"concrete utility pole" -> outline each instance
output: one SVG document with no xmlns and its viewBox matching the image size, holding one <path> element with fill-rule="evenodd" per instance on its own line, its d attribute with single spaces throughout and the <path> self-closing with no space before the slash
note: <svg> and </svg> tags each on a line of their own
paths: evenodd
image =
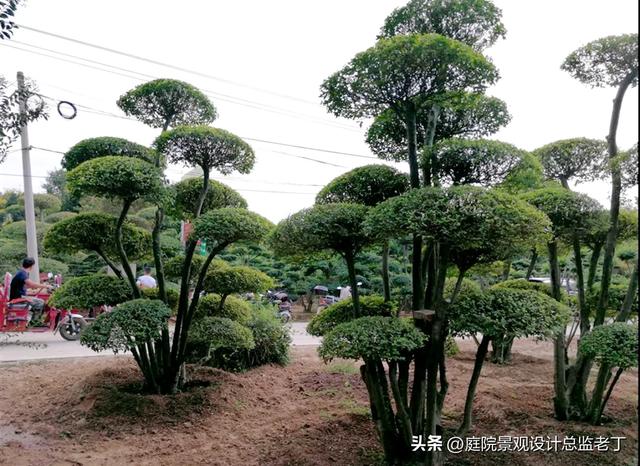
<svg viewBox="0 0 640 466">
<path fill-rule="evenodd" d="M 21 127 L 21 140 L 24 186 L 24 198 L 26 229 L 27 243 L 27 254 L 35 260 L 35 264 L 31 270 L 30 279 L 39 283 L 39 266 L 35 217 L 31 169 L 30 160 L 30 149 L 26 116 L 27 110 L 27 99 L 25 94 L 24 75 L 20 70 L 17 74 L 17 86 L 19 94 L 19 110 L 24 122 Z"/>
</svg>

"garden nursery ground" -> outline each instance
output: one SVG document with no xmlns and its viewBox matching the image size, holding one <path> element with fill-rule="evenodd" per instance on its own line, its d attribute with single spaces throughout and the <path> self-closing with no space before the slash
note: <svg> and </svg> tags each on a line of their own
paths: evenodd
<svg viewBox="0 0 640 466">
<path fill-rule="evenodd" d="M 368 413 L 367 394 L 358 374 L 357 363 L 339 360 L 325 365 L 311 346 L 292 349 L 292 362 L 288 367 L 264 366 L 238 375 L 213 369 L 194 369 L 190 390 L 173 397 L 139 395 L 139 372 L 132 359 L 121 357 L 90 358 L 5 364 L 0 382 L 0 465 L 198 465 L 382 465 L 382 454 Z M 470 435 L 555 436 L 624 436 L 621 452 L 498 453 L 466 453 L 447 457 L 447 465 L 637 465 L 637 369 L 624 373 L 607 409 L 608 419 L 600 428 L 581 423 L 561 423 L 554 420 L 551 400 L 553 395 L 552 344 L 525 339 L 516 343 L 513 363 L 502 366 L 487 364 L 480 380 L 474 412 L 475 424 Z M 450 392 L 444 419 L 445 428 L 454 429 L 459 421 L 475 352 L 474 342 L 461 341 L 461 352 L 449 361 Z"/>
</svg>

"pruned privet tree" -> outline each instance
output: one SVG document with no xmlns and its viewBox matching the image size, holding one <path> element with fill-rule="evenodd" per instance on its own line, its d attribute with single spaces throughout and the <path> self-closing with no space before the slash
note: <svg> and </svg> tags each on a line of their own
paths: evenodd
<svg viewBox="0 0 640 466">
<path fill-rule="evenodd" d="M 610 224 L 604 251 L 602 274 L 598 304 L 594 325 L 601 325 L 604 321 L 615 253 L 622 186 L 621 166 L 617 163 L 618 149 L 616 139 L 621 107 L 627 88 L 638 86 L 638 33 L 615 36 L 608 36 L 591 42 L 571 53 L 562 64 L 562 68 L 580 81 L 593 87 L 616 87 L 617 89 L 613 104 L 607 140 L 612 183 L 610 214 Z"/>
<path fill-rule="evenodd" d="M 434 130 L 433 143 L 443 140 L 457 137 L 464 138 L 476 138 L 489 136 L 508 124 L 511 118 L 505 102 L 497 98 L 478 93 L 455 92 L 448 95 L 442 101 L 437 123 Z M 387 109 L 376 117 L 367 131 L 366 141 L 373 153 L 382 160 L 407 161 L 407 131 L 402 119 L 392 110 Z M 416 139 L 418 148 L 423 148 L 426 143 L 427 135 L 431 117 L 431 107 L 422 106 L 417 110 L 416 121 Z M 429 178 L 423 167 L 423 181 Z"/>
<path fill-rule="evenodd" d="M 504 142 L 482 139 L 464 139 L 455 138 L 440 141 L 424 150 L 422 160 L 423 166 L 432 166 L 434 179 L 445 185 L 460 185 L 467 184 L 478 185 L 487 187 L 494 186 L 504 181 L 509 174 L 520 164 L 526 153 L 512 145 Z"/>
<path fill-rule="evenodd" d="M 184 179 L 170 187 L 175 193 L 174 203 L 172 213 L 179 218 L 189 220 L 195 216 L 195 208 L 203 187 L 203 181 L 200 177 Z M 206 196 L 203 203 L 200 214 L 204 214 L 210 210 L 225 207 L 230 207 L 247 208 L 247 201 L 236 191 L 223 183 L 213 180 L 209 180 L 209 185 Z"/>
<path fill-rule="evenodd" d="M 180 126 L 205 125 L 213 122 L 218 115 L 215 106 L 200 90 L 189 84 L 181 81 L 169 79 L 158 79 L 140 85 L 124 94 L 118 99 L 117 104 L 126 115 L 134 117 L 143 123 L 154 128 L 161 128 L 162 132 Z M 163 264 L 161 258 L 161 248 L 160 233 L 164 219 L 164 210 L 162 205 L 158 205 L 155 214 L 155 221 L 152 233 L 155 268 L 159 286 L 159 297 L 166 302 L 166 296 Z M 160 168 L 164 163 L 158 150 L 155 159 L 155 165 Z"/>
<path fill-rule="evenodd" d="M 616 322 L 611 324 L 596 327 L 580 341 L 580 349 L 583 354 L 602 366 L 607 367 L 607 376 L 595 384 L 590 402 L 588 415 L 591 422 L 596 425 L 600 423 L 604 410 L 613 390 L 623 371 L 629 368 L 638 366 L 638 338 L 637 325 L 630 324 L 623 322 Z M 611 368 L 617 368 L 615 375 L 611 377 Z"/>
<path fill-rule="evenodd" d="M 361 204 L 372 207 L 390 198 L 404 193 L 409 187 L 408 177 L 394 168 L 384 165 L 369 165 L 356 168 L 334 179 L 316 195 L 316 203 L 321 204 L 347 202 Z M 382 247 L 382 265 L 381 270 L 383 286 L 383 296 L 387 302 L 391 299 L 388 262 L 389 258 L 389 241 L 384 239 Z"/>
<path fill-rule="evenodd" d="M 155 202 L 161 199 L 163 190 L 160 170 L 142 159 L 117 156 L 106 156 L 88 160 L 82 163 L 68 173 L 67 179 L 70 192 L 73 196 L 92 195 L 122 201 L 122 207 L 114 229 L 114 241 L 119 260 L 126 277 L 132 288 L 134 297 L 139 298 L 139 292 L 133 272 L 124 245 L 122 231 L 128 213 L 133 202 L 139 199 L 144 199 Z"/>
<path fill-rule="evenodd" d="M 411 458 L 413 433 L 406 395 L 406 381 L 398 376 L 399 365 L 405 363 L 412 352 L 423 346 L 426 336 L 411 324 L 410 320 L 392 317 L 374 316 L 365 316 L 338 325 L 325 334 L 318 353 L 326 362 L 336 357 L 363 361 L 360 371 L 369 395 L 371 413 L 383 447 L 385 458 L 388 464 L 397 464 Z M 384 369 L 387 362 L 388 372 Z"/>
<path fill-rule="evenodd" d="M 271 244 L 276 254 L 292 257 L 303 256 L 311 252 L 333 251 L 343 258 L 347 267 L 353 302 L 356 318 L 360 315 L 359 293 L 356 275 L 356 262 L 358 254 L 367 246 L 371 245 L 373 240 L 363 231 L 363 224 L 370 207 L 359 204 L 347 203 L 318 204 L 310 208 L 304 209 L 290 216 L 278 224 L 271 237 Z"/>
<path fill-rule="evenodd" d="M 84 309 L 89 310 L 94 307 L 104 305 L 111 306 L 119 304 L 131 299 L 132 295 L 131 290 L 126 281 L 116 277 L 103 274 L 93 274 L 80 277 L 75 277 L 65 281 L 63 285 L 56 289 L 50 298 L 49 305 L 62 309 Z"/>
<path fill-rule="evenodd" d="M 435 243 L 438 248 L 437 278 L 432 297 L 435 313 L 430 323 L 416 318 L 415 324 L 430 336 L 427 344 L 414 353 L 414 375 L 408 407 L 413 435 L 435 435 L 440 432 L 440 416 L 448 388 L 444 348 L 448 323 L 447 308 L 457 298 L 466 270 L 475 263 L 487 260 L 494 260 L 502 254 L 509 254 L 544 235 L 549 222 L 545 215 L 513 196 L 497 191 L 468 186 L 445 188 L 432 187 L 412 190 L 405 194 L 388 200 L 373 208 L 367 219 L 366 229 L 377 237 L 395 237 L 406 234 L 420 235 Z M 448 269 L 453 260 L 457 260 L 460 268 L 456 289 L 449 300 L 444 299 L 444 287 Z M 401 372 L 402 386 L 408 389 L 408 363 Z M 429 461 L 439 461 L 438 457 L 429 453 Z M 438 377 L 441 381 L 438 391 Z"/>
<path fill-rule="evenodd" d="M 209 293 L 215 293 L 220 295 L 219 310 L 223 309 L 227 297 L 235 293 L 263 292 L 274 286 L 274 282 L 269 276 L 255 268 L 247 266 L 237 266 L 231 265 L 220 260 L 219 263 L 209 268 L 204 281 L 204 290 Z"/>
<path fill-rule="evenodd" d="M 34 207 L 37 212 L 37 217 L 40 222 L 45 222 L 45 217 L 48 213 L 52 213 L 60 211 L 62 204 L 60 199 L 56 196 L 50 194 L 40 193 L 36 193 L 34 196 Z"/>
<path fill-rule="evenodd" d="M 543 212 L 550 218 L 553 228 L 553 236 L 548 243 L 548 252 L 552 291 L 552 296 L 558 301 L 562 301 L 560 272 L 558 260 L 558 245 L 560 241 L 571 242 L 577 237 L 579 248 L 579 241 L 592 227 L 592 223 L 597 221 L 601 206 L 594 200 L 583 194 L 579 194 L 559 187 L 539 190 L 524 194 L 522 198 Z M 577 363 L 567 368 L 567 349 L 564 329 L 554 338 L 554 410 L 556 418 L 560 420 L 565 420 L 570 416 L 580 416 L 586 403 L 585 394 L 586 383 L 588 375 L 577 377 L 577 371 L 582 365 L 582 361 L 579 356 Z M 581 328 L 585 328 L 587 332 L 590 327 L 589 314 L 586 308 L 581 310 L 579 316 Z"/>
<path fill-rule="evenodd" d="M 142 145 L 117 137 L 96 137 L 94 138 L 84 139 L 73 146 L 65 153 L 61 161 L 61 165 L 65 170 L 69 171 L 75 168 L 83 162 L 93 159 L 106 156 L 119 156 L 137 158 L 145 161 L 149 163 L 154 163 L 156 156 L 152 150 Z"/>
<path fill-rule="evenodd" d="M 416 118 L 418 109 L 422 106 L 439 104 L 448 94 L 463 91 L 482 92 L 489 85 L 496 81 L 498 74 L 494 66 L 480 54 L 461 42 L 436 34 L 414 34 L 379 40 L 374 47 L 356 55 L 347 66 L 330 77 L 323 83 L 321 96 L 329 111 L 338 116 L 350 118 L 362 118 L 375 117 L 390 108 L 403 121 L 407 135 L 407 159 L 409 163 L 411 188 L 420 187 L 416 135 L 417 125 Z M 416 236 L 413 240 L 412 269 L 413 309 L 422 309 L 422 239 Z M 429 131 L 433 133 L 437 118 L 432 118 L 433 122 Z"/>
<path fill-rule="evenodd" d="M 481 334 L 482 338 L 477 348 L 475 361 L 466 396 L 463 419 L 457 432 L 458 436 L 466 434 L 471 427 L 473 403 L 483 364 L 487 355 L 490 341 L 495 339 L 506 340 L 533 336 L 541 338 L 551 337 L 564 328 L 570 317 L 570 309 L 545 294 L 531 290 L 522 290 L 498 287 L 482 292 L 471 290 L 461 293 L 457 300 L 448 308 L 451 334 L 465 336 Z"/>
<path fill-rule="evenodd" d="M 537 149 L 534 153 L 540 160 L 544 168 L 545 176 L 550 179 L 559 181 L 565 189 L 570 189 L 569 180 L 578 183 L 601 178 L 606 172 L 606 158 L 607 144 L 603 141 L 584 138 L 576 138 L 577 139 L 560 140 Z M 589 311 L 586 304 L 586 287 L 582 261 L 580 239 L 577 232 L 573 232 L 571 240 L 574 256 L 574 263 L 576 271 L 578 294 L 578 307 L 582 316 L 580 320 L 581 326 L 581 336 L 586 334 L 589 330 Z"/>
<path fill-rule="evenodd" d="M 97 213 L 81 213 L 62 220 L 54 224 L 45 235 L 43 244 L 46 252 L 56 254 L 72 254 L 80 251 L 95 252 L 118 277 L 122 278 L 122 273 L 114 260 L 119 262 L 120 257 L 115 242 L 116 230 L 118 218 L 110 215 L 96 212 Z M 136 260 L 148 255 L 151 251 L 149 246 L 151 238 L 148 232 L 125 221 L 122 226 L 122 241 L 125 252 L 129 259 Z"/>
<path fill-rule="evenodd" d="M 390 37 L 401 34 L 426 33 L 435 33 L 455 39 L 471 46 L 476 50 L 481 51 L 492 45 L 499 39 L 505 36 L 506 30 L 501 21 L 502 12 L 491 1 L 485 0 L 410 0 L 405 6 L 397 8 L 387 17 L 378 37 Z"/>
<path fill-rule="evenodd" d="M 118 99 L 117 104 L 126 115 L 134 117 L 143 123 L 154 128 L 161 128 L 163 132 L 173 127 L 187 125 L 199 125 L 213 122 L 217 116 L 216 108 L 207 97 L 197 88 L 185 82 L 171 79 L 158 79 L 140 85 L 129 91 Z"/>
<path fill-rule="evenodd" d="M 636 143 L 633 147 L 619 155 L 617 160 L 613 163 L 619 163 L 622 180 L 622 190 L 631 188 L 638 185 L 639 180 L 638 175 L 639 160 L 638 159 L 638 144 Z"/>
</svg>

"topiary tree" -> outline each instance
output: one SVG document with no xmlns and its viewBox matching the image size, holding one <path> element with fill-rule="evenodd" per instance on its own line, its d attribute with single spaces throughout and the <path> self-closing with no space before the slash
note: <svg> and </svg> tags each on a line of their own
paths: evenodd
<svg viewBox="0 0 640 466">
<path fill-rule="evenodd" d="M 398 365 L 424 344 L 426 336 L 411 324 L 411 320 L 377 316 L 365 316 L 338 325 L 325 335 L 319 349 L 320 356 L 327 362 L 336 357 L 364 361 L 360 369 L 361 375 L 367 388 L 369 395 L 371 413 L 383 446 L 385 458 L 389 463 L 405 460 L 411 457 L 413 434 L 407 397 L 403 395 L 402 381 L 398 376 Z M 384 361 L 389 366 L 388 375 L 384 367 Z M 391 396 L 394 402 L 392 406 Z"/>
<path fill-rule="evenodd" d="M 563 329 L 571 314 L 567 307 L 547 296 L 536 291 L 505 288 L 493 288 L 484 293 L 475 291 L 460 296 L 448 309 L 451 332 L 457 335 L 469 335 L 482 334 L 482 339 L 477 349 L 475 362 L 466 397 L 463 420 L 458 430 L 458 435 L 466 434 L 471 426 L 473 402 L 482 367 L 488 351 L 489 343 L 493 340 L 512 340 L 516 338 L 535 336 L 542 338 L 551 337 Z"/>
<path fill-rule="evenodd" d="M 219 263 L 209 268 L 204 281 L 204 290 L 208 292 L 214 292 L 222 297 L 218 306 L 222 309 L 228 296 L 235 293 L 244 293 L 265 291 L 275 285 L 274 281 L 267 275 L 260 271 L 254 268 L 246 266 L 232 266 L 222 261 L 218 261 Z"/>
<path fill-rule="evenodd" d="M 496 132 L 502 127 L 509 123 L 511 117 L 504 102 L 497 98 L 488 96 L 478 93 L 457 92 L 446 95 L 440 105 L 438 119 L 433 136 L 433 143 L 444 140 L 457 137 L 464 138 L 475 138 L 484 137 Z M 366 141 L 373 153 L 379 158 L 398 162 L 407 161 L 407 133 L 403 121 L 394 111 L 389 109 L 376 116 L 367 132 Z M 422 106 L 417 110 L 416 119 L 416 139 L 418 148 L 423 148 L 428 141 L 428 133 L 433 115 L 431 106 Z M 423 166 L 423 181 L 430 179 L 429 167 Z"/>
<path fill-rule="evenodd" d="M 134 117 L 143 123 L 154 128 L 162 128 L 162 131 L 166 131 L 171 127 L 183 125 L 196 125 L 212 123 L 216 118 L 217 113 L 214 105 L 202 92 L 195 87 L 185 82 L 171 79 L 158 79 L 140 85 L 129 91 L 120 97 L 117 104 L 126 115 Z"/>
<path fill-rule="evenodd" d="M 178 303 L 179 299 L 179 295 L 178 291 L 174 289 L 169 288 L 166 290 L 167 298 L 167 306 L 172 310 L 172 316 L 174 316 L 177 311 Z M 142 299 L 143 298 L 154 300 L 159 300 L 159 288 L 145 288 L 141 290 Z"/>
<path fill-rule="evenodd" d="M 271 236 L 271 244 L 276 254 L 291 257 L 306 255 L 310 252 L 332 251 L 340 255 L 344 260 L 347 266 L 353 301 L 356 316 L 360 315 L 358 284 L 355 267 L 356 259 L 363 248 L 371 244 L 372 240 L 364 231 L 363 226 L 365 218 L 369 208 L 363 205 L 348 203 L 336 203 L 315 206 L 295 213 L 279 223 Z"/>
<path fill-rule="evenodd" d="M 637 326 L 621 322 L 594 328 L 592 332 L 582 338 L 580 342 L 580 348 L 582 353 L 604 367 L 608 375 L 603 381 L 599 380 L 594 388 L 588 410 L 590 421 L 596 425 L 600 423 L 605 407 L 616 384 L 624 370 L 637 366 L 638 346 L 638 337 Z M 617 368 L 615 375 L 611 378 L 611 368 Z"/>
<path fill-rule="evenodd" d="M 417 110 L 425 105 L 431 108 L 430 124 L 427 130 L 426 145 L 432 144 L 440 107 L 448 96 L 463 91 L 483 92 L 486 87 L 496 81 L 498 76 L 495 67 L 481 55 L 465 44 L 438 34 L 412 34 L 380 39 L 375 46 L 356 55 L 347 66 L 327 79 L 322 85 L 321 96 L 329 111 L 337 116 L 352 118 L 364 118 L 375 117 L 390 108 L 403 123 L 407 134 L 407 158 L 409 165 L 411 187 L 416 188 L 420 186 L 417 150 Z M 413 309 L 422 308 L 422 267 L 421 263 L 422 241 L 418 236 L 413 241 L 412 269 Z M 425 180 L 425 184 L 430 184 L 430 180 Z"/>
<path fill-rule="evenodd" d="M 170 280 L 178 282 L 180 281 L 185 259 L 183 255 L 177 255 L 169 259 L 164 263 L 165 277 Z M 189 280 L 190 286 L 194 286 L 205 259 L 203 256 L 193 255 L 191 262 L 191 268 Z"/>
<path fill-rule="evenodd" d="M 86 161 L 105 156 L 120 156 L 137 158 L 150 163 L 154 162 L 156 155 L 149 148 L 122 138 L 112 137 L 98 137 L 82 140 L 69 149 L 64 155 L 61 161 L 61 165 L 65 170 L 70 171 Z"/>
<path fill-rule="evenodd" d="M 196 313 L 196 321 L 207 316 L 222 317 L 230 319 L 244 325 L 248 323 L 251 318 L 252 312 L 251 305 L 245 300 L 232 296 L 228 296 L 224 303 L 220 294 L 207 294 L 200 299 Z"/>
<path fill-rule="evenodd" d="M 119 278 L 102 274 L 95 274 L 74 278 L 68 280 L 60 287 L 54 291 L 48 301 L 50 306 L 62 309 L 90 309 L 103 305 L 112 306 L 131 299 L 132 293 L 126 282 Z"/>
<path fill-rule="evenodd" d="M 203 189 L 203 180 L 200 178 L 190 178 L 180 181 L 171 187 L 175 190 L 175 210 L 174 214 L 180 218 L 187 219 L 193 218 L 195 213 L 194 208 L 197 204 L 198 198 Z M 210 179 L 206 196 L 200 214 L 203 214 L 212 209 L 227 207 L 247 208 L 246 200 L 236 191 L 224 184 Z"/>
<path fill-rule="evenodd" d="M 615 254 L 615 247 L 618 234 L 618 226 L 622 185 L 621 165 L 617 163 L 618 151 L 616 139 L 621 107 L 627 88 L 638 86 L 638 35 L 635 33 L 601 38 L 591 42 L 571 53 L 562 64 L 562 69 L 568 72 L 575 78 L 592 87 L 616 87 L 617 91 L 613 104 L 607 140 L 607 147 L 612 180 L 611 205 L 609 212 L 609 227 L 605 246 L 602 271 L 602 278 L 600 282 L 600 294 L 595 321 L 595 325 L 601 325 L 604 321 Z M 604 377 L 603 373 L 598 377 Z"/>
<path fill-rule="evenodd" d="M 546 178 L 560 181 L 564 187 L 568 187 L 568 180 L 574 180 L 578 182 L 595 180 L 602 177 L 606 168 L 607 146 L 606 141 L 583 138 L 574 138 L 553 142 L 535 150 L 534 155 L 541 161 Z"/>
<path fill-rule="evenodd" d="M 464 139 L 454 138 L 441 141 L 425 149 L 422 160 L 422 164 L 431 168 L 434 177 L 446 185 L 455 185 L 470 184 L 486 186 L 492 186 L 501 183 L 518 165 L 524 157 L 525 152 L 512 145 L 503 142 L 480 139 Z"/>
<path fill-rule="evenodd" d="M 558 244 L 561 239 L 571 241 L 575 238 L 579 238 L 590 230 L 590 222 L 596 221 L 601 208 L 596 201 L 583 194 L 578 194 L 565 189 L 557 188 L 549 188 L 524 194 L 522 198 L 546 214 L 552 222 L 553 235 L 548 244 L 549 267 L 551 276 L 552 296 L 558 301 L 562 301 L 560 272 L 558 261 Z M 581 406 L 584 402 L 586 378 L 588 375 L 579 375 L 584 368 L 581 361 L 577 361 L 575 366 L 568 368 L 570 377 L 566 376 L 566 352 L 565 331 L 560 331 L 554 340 L 555 380 L 555 391 L 554 406 L 556 418 L 564 421 L 575 410 L 582 410 Z M 581 335 L 585 334 L 590 330 L 589 312 L 585 304 L 580 309 L 580 323 Z"/>
<path fill-rule="evenodd" d="M 118 305 L 110 312 L 101 314 L 96 320 L 81 336 L 81 343 L 95 351 L 111 350 L 115 353 L 130 351 L 145 376 L 146 388 L 153 393 L 162 393 L 161 380 L 157 379 L 158 372 L 157 361 L 153 358 L 154 350 L 153 342 L 157 335 L 167 330 L 167 320 L 172 313 L 165 303 L 159 300 L 135 299 Z"/>
<path fill-rule="evenodd" d="M 74 212 L 62 211 L 61 212 L 57 212 L 47 215 L 44 220 L 47 223 L 53 224 L 58 222 L 72 217 L 78 214 Z"/>
<path fill-rule="evenodd" d="M 89 194 L 112 199 L 119 199 L 122 203 L 122 209 L 115 226 L 114 237 L 117 252 L 126 276 L 132 288 L 134 297 L 139 297 L 136 281 L 128 261 L 128 257 L 124 247 L 122 231 L 129 210 L 133 202 L 142 198 L 153 201 L 158 201 L 162 195 L 161 175 L 158 169 L 149 163 L 141 159 L 116 156 L 105 156 L 85 161 L 68 173 L 68 186 L 71 193 L 77 196 Z"/>
<path fill-rule="evenodd" d="M 114 262 L 114 258 L 120 257 L 114 240 L 118 221 L 116 217 L 107 214 L 97 213 L 84 213 L 71 216 L 54 224 L 45 235 L 43 243 L 46 252 L 56 254 L 72 254 L 80 251 L 87 252 L 94 252 L 100 256 L 109 267 L 118 277 L 122 277 L 119 267 Z M 122 225 L 122 243 L 127 257 L 134 260 L 142 258 L 150 253 L 149 243 L 151 238 L 149 233 L 127 222 Z"/>
<path fill-rule="evenodd" d="M 404 193 L 409 187 L 408 177 L 404 174 L 391 167 L 384 165 L 369 165 L 356 168 L 334 179 L 316 195 L 316 203 L 321 204 L 346 202 L 361 204 L 372 207 L 387 199 Z M 384 240 L 382 254 L 382 269 L 383 295 L 388 302 L 391 298 L 389 279 L 389 242 Z"/>
<path fill-rule="evenodd" d="M 323 336 L 338 325 L 353 320 L 357 318 L 352 299 L 347 298 L 329 306 L 315 315 L 311 320 L 307 326 L 307 332 L 315 336 Z M 371 295 L 360 297 L 360 316 L 374 316 L 395 317 L 398 311 L 394 305 L 380 296 Z"/>
<path fill-rule="evenodd" d="M 59 211 L 61 207 L 61 202 L 59 198 L 53 195 L 40 193 L 37 193 L 33 195 L 34 207 L 38 213 L 38 217 L 39 221 L 44 222 L 45 220 L 45 214 Z"/>
<path fill-rule="evenodd" d="M 506 30 L 501 20 L 502 12 L 491 1 L 483 0 L 410 0 L 405 6 L 397 8 L 387 17 L 378 37 L 390 37 L 400 34 L 411 34 L 418 33 L 422 34 L 435 33 L 460 41 L 480 51 L 492 45 L 499 39 L 505 36 Z"/>
</svg>

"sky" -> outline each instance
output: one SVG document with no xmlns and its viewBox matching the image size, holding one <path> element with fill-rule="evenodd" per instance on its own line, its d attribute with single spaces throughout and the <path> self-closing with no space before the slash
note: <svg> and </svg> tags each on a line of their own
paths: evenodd
<svg viewBox="0 0 640 466">
<path fill-rule="evenodd" d="M 78 0 L 30 0 L 17 11 L 16 20 L 19 24 L 195 71 L 187 73 L 23 29 L 16 30 L 12 41 L 0 41 L 0 73 L 12 83 L 19 69 L 36 82 L 49 105 L 50 119 L 29 125 L 30 145 L 63 153 L 83 138 L 116 135 L 149 146 L 160 131 L 126 118 L 114 102 L 125 92 L 143 82 L 159 77 L 185 80 L 205 91 L 218 109 L 219 117 L 213 124 L 247 139 L 256 152 L 256 164 L 250 175 L 211 175 L 238 190 L 247 200 L 250 208 L 275 222 L 313 203 L 316 193 L 333 178 L 357 166 L 376 162 L 364 141 L 367 123 L 334 118 L 320 105 L 319 88 L 324 79 L 344 66 L 355 54 L 372 46 L 386 16 L 405 1 L 337 0 L 309 1 L 290 0 L 180 1 L 152 0 L 93 2 Z M 508 35 L 485 52 L 500 70 L 501 80 L 486 93 L 504 99 L 513 118 L 509 125 L 491 137 L 530 150 L 559 139 L 575 137 L 602 138 L 606 137 L 615 89 L 592 89 L 575 80 L 559 67 L 571 51 L 599 37 L 638 31 L 638 2 L 634 0 L 539 0 L 535 2 L 497 0 Z M 618 134 L 618 146 L 625 150 L 638 140 L 638 88 L 626 92 Z M 43 193 L 42 182 L 49 171 L 59 168 L 62 154 L 35 149 L 31 151 L 34 191 Z M 13 151 L 0 167 L 0 189 L 22 189 L 22 161 L 20 151 Z M 581 184 L 575 188 L 608 205 L 609 185 L 602 182 Z M 79 107 L 77 117 L 69 121 L 58 116 L 56 107 L 60 100 L 71 101 Z M 191 168 L 171 165 L 166 175 L 175 182 Z M 302 149 L 294 145 L 334 152 Z M 396 166 L 407 172 L 406 163 Z"/>
</svg>

